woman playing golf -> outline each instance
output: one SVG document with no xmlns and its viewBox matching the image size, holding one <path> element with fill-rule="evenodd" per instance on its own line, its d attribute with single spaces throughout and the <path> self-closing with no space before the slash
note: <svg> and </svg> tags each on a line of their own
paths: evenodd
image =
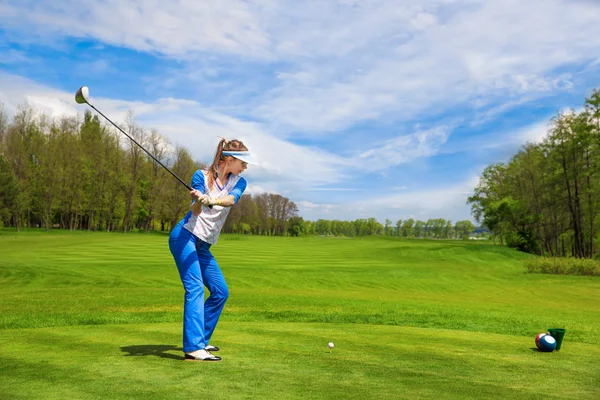
<svg viewBox="0 0 600 400">
<path fill-rule="evenodd" d="M 252 161 L 249 151 L 241 141 L 222 139 L 218 145 L 213 163 L 207 170 L 199 170 L 194 174 L 191 185 L 193 189 L 190 193 L 192 200 L 191 210 L 170 233 L 169 248 L 175 260 L 185 292 L 183 332 L 183 349 L 186 361 L 221 361 L 220 357 L 213 355 L 210 351 L 219 351 L 218 347 L 209 345 L 209 341 L 214 331 L 223 308 L 228 297 L 228 288 L 222 273 L 210 250 L 211 246 L 215 244 L 231 207 L 238 201 L 246 188 L 246 180 L 239 176 Z M 210 295 L 204 302 L 204 286 L 208 288 Z"/>
</svg>

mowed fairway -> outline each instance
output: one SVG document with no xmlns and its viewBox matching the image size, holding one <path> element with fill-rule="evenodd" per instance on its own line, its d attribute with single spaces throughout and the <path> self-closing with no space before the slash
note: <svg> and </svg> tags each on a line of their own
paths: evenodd
<svg viewBox="0 0 600 400">
<path fill-rule="evenodd" d="M 212 342 L 222 348 L 220 363 L 183 363 L 181 340 L 183 290 L 169 252 L 166 234 L 138 234 L 69 232 L 0 232 L 0 399 L 213 399 L 286 398 L 527 399 L 600 399 L 600 278 L 527 274 L 521 262 L 528 255 L 490 244 L 455 241 L 400 240 L 393 238 L 300 238 L 223 236 L 213 250 L 229 283 L 230 297 Z M 533 350 L 535 335 L 553 326 L 568 329 L 561 352 L 541 353 Z M 326 344 L 331 341 L 336 344 L 331 354 Z"/>
</svg>

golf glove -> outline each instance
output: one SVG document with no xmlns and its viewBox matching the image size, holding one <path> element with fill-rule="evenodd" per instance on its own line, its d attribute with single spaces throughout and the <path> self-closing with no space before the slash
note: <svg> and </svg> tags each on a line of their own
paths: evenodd
<svg viewBox="0 0 600 400">
<path fill-rule="evenodd" d="M 205 196 L 201 201 L 203 205 L 208 206 L 218 205 L 220 202 L 218 198 L 211 197 L 207 196 Z"/>
</svg>

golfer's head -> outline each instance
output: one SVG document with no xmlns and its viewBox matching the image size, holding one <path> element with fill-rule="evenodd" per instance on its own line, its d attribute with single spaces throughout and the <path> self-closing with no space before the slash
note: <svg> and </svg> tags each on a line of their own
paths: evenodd
<svg viewBox="0 0 600 400">
<path fill-rule="evenodd" d="M 248 164 L 252 164 L 257 165 L 248 149 L 241 140 L 234 139 L 230 140 L 222 139 L 219 143 L 215 156 L 214 165 L 225 166 L 227 170 L 236 175 L 240 174 L 247 168 Z"/>
</svg>

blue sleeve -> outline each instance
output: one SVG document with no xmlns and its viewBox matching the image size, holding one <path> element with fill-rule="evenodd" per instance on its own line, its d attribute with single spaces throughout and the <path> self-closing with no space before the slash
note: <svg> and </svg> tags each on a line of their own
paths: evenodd
<svg viewBox="0 0 600 400">
<path fill-rule="evenodd" d="M 204 175 L 201 170 L 197 170 L 192 177 L 191 186 L 193 189 L 198 190 L 202 193 L 205 194 L 205 182 Z M 196 202 L 192 199 L 191 203 L 192 205 Z"/>
<path fill-rule="evenodd" d="M 234 204 L 237 203 L 237 202 L 242 195 L 246 188 L 247 184 L 246 180 L 242 177 L 241 176 L 235 186 L 229 194 L 230 195 L 234 196 Z"/>
<path fill-rule="evenodd" d="M 191 186 L 193 189 L 198 190 L 202 193 L 205 194 L 205 182 L 204 175 L 201 170 L 197 170 L 192 177 Z"/>
</svg>

